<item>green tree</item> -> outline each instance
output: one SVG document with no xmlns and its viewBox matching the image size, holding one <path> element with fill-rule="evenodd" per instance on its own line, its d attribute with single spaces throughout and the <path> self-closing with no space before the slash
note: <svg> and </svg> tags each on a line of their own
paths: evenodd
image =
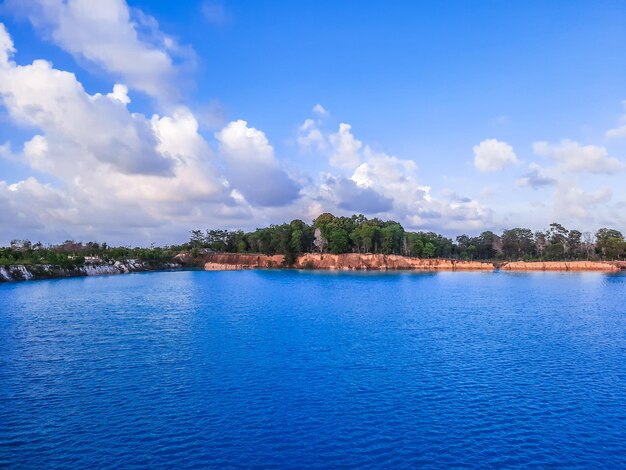
<svg viewBox="0 0 626 470">
<path fill-rule="evenodd" d="M 334 254 L 339 254 L 348 252 L 350 240 L 347 232 L 342 227 L 335 226 L 330 229 L 328 240 L 330 252 Z"/>
<path fill-rule="evenodd" d="M 624 246 L 624 237 L 621 232 L 614 229 L 602 228 L 596 232 L 596 249 L 605 259 L 614 259 L 623 256 Z"/>
<path fill-rule="evenodd" d="M 430 242 L 427 242 L 424 246 L 422 252 L 423 257 L 426 258 L 432 258 L 434 257 L 436 252 L 436 248 L 434 244 Z"/>
<path fill-rule="evenodd" d="M 512 228 L 514 229 L 505 230 L 501 236 L 504 254 L 508 259 L 515 258 L 521 258 L 525 256 L 531 256 L 534 252 L 534 243 L 533 234 L 531 230 L 523 228 Z"/>
<path fill-rule="evenodd" d="M 401 252 L 404 236 L 404 229 L 398 222 L 389 222 L 380 230 L 381 236 L 381 249 L 384 254 L 396 254 Z"/>
<path fill-rule="evenodd" d="M 423 251 L 424 247 L 424 244 L 417 233 L 409 232 L 407 234 L 407 238 L 408 256 L 418 257 L 422 256 Z"/>
</svg>

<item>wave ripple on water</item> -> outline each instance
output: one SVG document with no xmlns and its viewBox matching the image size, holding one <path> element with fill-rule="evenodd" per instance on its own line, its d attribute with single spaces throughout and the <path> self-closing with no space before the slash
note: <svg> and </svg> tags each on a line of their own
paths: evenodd
<svg viewBox="0 0 626 470">
<path fill-rule="evenodd" d="M 0 467 L 22 468 L 217 467 L 507 467 L 626 468 L 626 276 L 591 273 L 445 273 L 431 274 L 258 271 L 250 272 L 176 272 L 0 284 Z"/>
</svg>

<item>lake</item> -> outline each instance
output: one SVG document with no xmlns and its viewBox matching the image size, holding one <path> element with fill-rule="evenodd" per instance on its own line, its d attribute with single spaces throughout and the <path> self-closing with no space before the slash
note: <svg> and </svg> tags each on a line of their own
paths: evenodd
<svg viewBox="0 0 626 470">
<path fill-rule="evenodd" d="M 351 273 L 286 271 L 168 272 L 0 284 L 0 467 L 39 468 L 369 467 L 374 468 L 511 467 L 626 468 L 626 276 L 591 273 Z"/>
</svg>

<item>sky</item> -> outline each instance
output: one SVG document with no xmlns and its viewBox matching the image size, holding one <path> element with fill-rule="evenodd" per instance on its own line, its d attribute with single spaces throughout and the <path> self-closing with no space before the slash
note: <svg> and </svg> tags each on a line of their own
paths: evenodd
<svg viewBox="0 0 626 470">
<path fill-rule="evenodd" d="M 309 223 L 322 212 L 397 220 L 408 230 L 432 230 L 451 236 L 518 227 L 545 229 L 552 221 L 587 232 L 610 226 L 626 233 L 626 5 L 622 0 L 610 1 L 320 1 L 313 2 L 247 1 L 4 0 L 0 5 L 0 246 L 15 238 L 54 243 L 69 239 L 137 245 L 184 242 L 193 228 L 250 229 L 299 218 Z"/>
</svg>

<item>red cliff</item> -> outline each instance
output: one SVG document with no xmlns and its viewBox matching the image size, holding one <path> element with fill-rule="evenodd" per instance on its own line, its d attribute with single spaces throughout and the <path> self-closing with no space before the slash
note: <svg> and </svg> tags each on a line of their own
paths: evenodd
<svg viewBox="0 0 626 470">
<path fill-rule="evenodd" d="M 298 269 L 354 270 L 424 270 L 428 271 L 439 270 L 494 270 L 493 264 L 489 263 L 440 259 L 426 259 L 412 258 L 395 255 L 369 254 L 306 254 L 299 256 L 292 267 Z M 216 254 L 205 255 L 204 270 L 233 270 L 263 268 L 285 268 L 284 255 L 275 255 L 271 256 L 251 254 Z"/>
<path fill-rule="evenodd" d="M 443 259 L 429 259 L 405 257 L 396 255 L 368 254 L 351 253 L 338 255 L 313 253 L 305 254 L 298 257 L 292 266 L 287 266 L 283 255 L 274 255 L 223 253 L 214 253 L 203 256 L 204 270 L 237 270 L 265 268 L 285 268 L 335 270 L 405 270 L 428 271 L 491 271 L 497 269 L 508 271 L 585 271 L 614 272 L 626 269 L 626 262 L 580 261 L 534 262 L 507 262 L 496 264 L 490 262 L 462 261 Z"/>
</svg>

